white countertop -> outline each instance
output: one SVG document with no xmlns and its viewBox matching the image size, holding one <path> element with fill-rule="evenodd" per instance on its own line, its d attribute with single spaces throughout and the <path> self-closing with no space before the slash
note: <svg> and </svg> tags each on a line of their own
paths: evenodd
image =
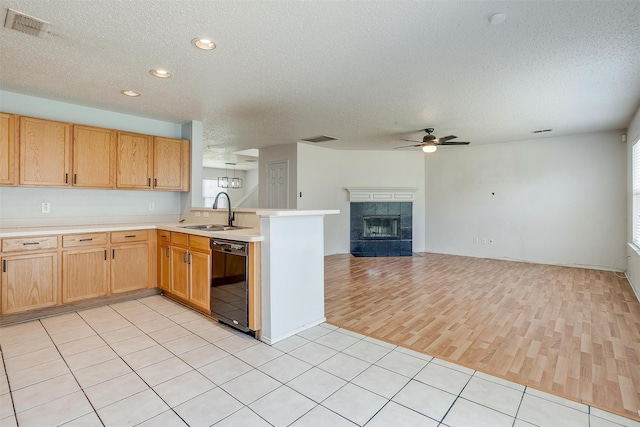
<svg viewBox="0 0 640 427">
<path fill-rule="evenodd" d="M 209 237 L 213 237 L 238 241 L 251 242 L 261 241 L 265 238 L 259 234 L 258 230 L 254 228 L 240 229 L 225 231 L 208 231 L 196 230 L 184 228 L 185 225 L 193 225 L 195 224 L 177 223 L 164 223 L 156 224 L 146 223 L 82 225 L 74 226 L 70 225 L 47 227 L 30 227 L 10 228 L 0 229 L 0 238 L 27 237 L 68 234 L 123 231 L 147 229 L 160 229 L 170 231 Z"/>
</svg>

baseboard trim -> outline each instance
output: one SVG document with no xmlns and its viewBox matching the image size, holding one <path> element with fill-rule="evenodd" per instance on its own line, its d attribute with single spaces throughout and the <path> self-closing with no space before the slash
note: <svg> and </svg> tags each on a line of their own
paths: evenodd
<svg viewBox="0 0 640 427">
<path fill-rule="evenodd" d="M 6 326 L 52 316 L 62 314 L 104 306 L 110 304 L 132 300 L 149 296 L 161 294 L 159 288 L 148 288 L 146 289 L 132 291 L 120 294 L 102 297 L 51 307 L 19 313 L 4 315 L 0 316 L 0 326 Z"/>
</svg>

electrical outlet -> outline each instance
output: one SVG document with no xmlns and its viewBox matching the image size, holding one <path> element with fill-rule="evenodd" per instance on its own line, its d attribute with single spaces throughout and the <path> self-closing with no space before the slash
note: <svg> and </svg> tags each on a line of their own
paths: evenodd
<svg viewBox="0 0 640 427">
<path fill-rule="evenodd" d="M 488 240 L 487 238 L 482 238 L 481 243 L 483 244 L 487 244 Z"/>
<path fill-rule="evenodd" d="M 479 242 L 479 238 L 477 237 L 473 237 L 473 242 L 474 244 L 478 244 Z"/>
<path fill-rule="evenodd" d="M 148 206 L 149 211 L 154 211 L 155 207 L 155 206 L 154 202 L 150 202 L 149 201 Z"/>
<path fill-rule="evenodd" d="M 203 216 L 205 217 L 209 217 L 209 212 L 203 212 Z"/>
<path fill-rule="evenodd" d="M 196 217 L 200 217 L 201 216 L 201 212 L 197 211 L 196 210 L 195 215 Z"/>
<path fill-rule="evenodd" d="M 46 202 L 43 202 L 41 206 L 41 211 L 46 214 L 50 213 L 50 203 Z"/>
</svg>

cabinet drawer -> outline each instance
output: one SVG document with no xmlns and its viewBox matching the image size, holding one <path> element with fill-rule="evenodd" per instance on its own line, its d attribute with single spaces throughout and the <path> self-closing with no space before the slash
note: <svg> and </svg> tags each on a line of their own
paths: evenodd
<svg viewBox="0 0 640 427">
<path fill-rule="evenodd" d="M 54 249 L 58 247 L 57 237 L 53 236 L 47 237 L 38 237 L 2 239 L 2 252 L 19 252 L 39 250 L 50 249 Z"/>
<path fill-rule="evenodd" d="M 189 238 L 189 244 L 191 249 L 193 249 L 203 251 L 209 251 L 210 249 L 210 238 L 199 236 L 190 235 Z"/>
<path fill-rule="evenodd" d="M 170 244 L 171 240 L 171 232 L 164 230 L 158 230 L 157 235 L 158 243 Z"/>
<path fill-rule="evenodd" d="M 100 245 L 105 246 L 107 243 L 107 233 L 86 233 L 88 234 L 83 234 L 63 235 L 63 239 L 62 244 L 63 248 L 74 247 L 90 246 L 95 245 Z"/>
<path fill-rule="evenodd" d="M 148 230 L 134 230 L 130 231 L 120 231 L 111 233 L 111 243 L 120 243 L 139 242 L 148 240 Z"/>
<path fill-rule="evenodd" d="M 171 244 L 181 246 L 188 247 L 189 234 L 182 233 L 172 232 L 171 235 Z"/>
</svg>

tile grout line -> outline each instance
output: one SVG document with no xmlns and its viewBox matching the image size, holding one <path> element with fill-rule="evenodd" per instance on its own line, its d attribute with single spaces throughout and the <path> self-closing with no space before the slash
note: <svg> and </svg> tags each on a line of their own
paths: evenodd
<svg viewBox="0 0 640 427">
<path fill-rule="evenodd" d="M 82 392 L 90 406 L 93 411 L 102 425 L 104 426 L 105 424 L 100 416 L 97 412 L 95 407 L 87 395 L 84 389 L 80 384 L 77 379 L 73 371 L 68 364 L 67 361 L 60 351 L 57 344 L 53 340 L 51 335 L 44 324 L 43 325 L 39 318 L 38 321 L 47 334 L 47 335 L 54 345 L 58 353 L 68 369 L 74 380 Z M 75 311 L 74 312 L 77 316 L 95 332 L 97 333 L 86 321 L 86 320 Z M 74 419 L 66 421 L 65 423 L 69 422 L 87 415 L 90 413 L 88 413 Z M 16 421 L 17 419 L 17 412 L 16 414 Z M 46 402 L 45 404 L 50 402 Z"/>
</svg>

